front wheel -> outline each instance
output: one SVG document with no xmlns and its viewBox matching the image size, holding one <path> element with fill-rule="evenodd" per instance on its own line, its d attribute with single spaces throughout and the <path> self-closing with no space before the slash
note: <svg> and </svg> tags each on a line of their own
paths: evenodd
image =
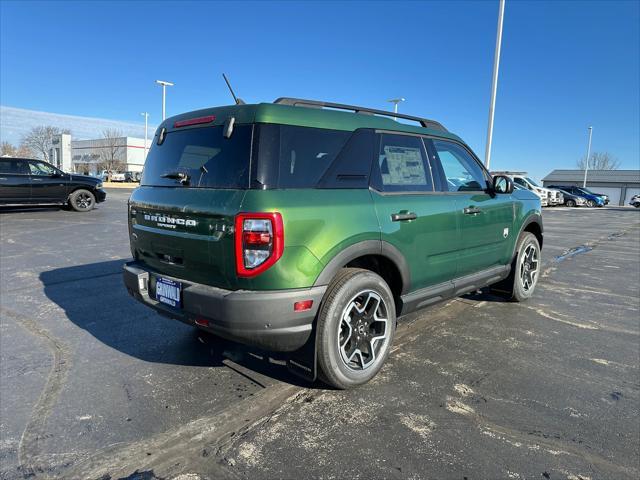
<svg viewBox="0 0 640 480">
<path fill-rule="evenodd" d="M 75 211 L 82 212 L 87 212 L 93 209 L 95 205 L 95 197 L 89 190 L 80 189 L 75 191 L 70 195 L 69 200 L 69 204 Z"/>
<path fill-rule="evenodd" d="M 394 338 L 396 325 L 396 312 L 393 296 L 386 282 L 375 273 L 367 270 L 352 268 L 346 268 L 341 270 L 329 286 L 318 315 L 317 334 L 317 354 L 320 378 L 326 383 L 336 388 L 343 389 L 350 388 L 366 383 L 376 375 L 386 361 Z"/>
<path fill-rule="evenodd" d="M 541 255 L 540 246 L 537 237 L 533 234 L 529 232 L 523 232 L 518 239 L 516 250 L 516 255 L 512 262 L 510 275 L 507 278 L 492 287 L 497 292 L 504 293 L 509 300 L 516 302 L 520 302 L 525 301 L 533 295 L 541 270 Z"/>
<path fill-rule="evenodd" d="M 596 202 L 593 200 L 587 200 L 586 204 L 587 204 L 588 207 L 592 208 L 596 206 Z"/>
</svg>

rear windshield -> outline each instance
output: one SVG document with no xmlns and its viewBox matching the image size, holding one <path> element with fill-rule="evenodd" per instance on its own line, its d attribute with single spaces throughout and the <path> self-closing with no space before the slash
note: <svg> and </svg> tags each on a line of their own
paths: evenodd
<svg viewBox="0 0 640 480">
<path fill-rule="evenodd" d="M 158 135 L 149 151 L 140 185 L 155 186 L 187 186 L 191 188 L 199 187 L 229 189 L 248 189 L 252 135 L 252 125 L 236 125 L 230 138 L 223 137 L 223 126 L 184 129 L 167 133 L 163 142 L 157 145 Z"/>
</svg>

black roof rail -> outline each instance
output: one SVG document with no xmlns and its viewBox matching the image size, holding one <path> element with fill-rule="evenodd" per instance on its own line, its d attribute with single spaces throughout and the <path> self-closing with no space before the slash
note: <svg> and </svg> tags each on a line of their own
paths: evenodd
<svg viewBox="0 0 640 480">
<path fill-rule="evenodd" d="M 447 131 L 443 125 L 436 121 L 419 117 L 403 114 L 357 106 L 329 102 L 313 100 L 285 97 L 281 97 L 272 102 L 275 104 L 316 108 L 327 108 L 352 111 L 356 113 L 372 115 L 377 115 L 414 121 L 420 124 L 422 127 L 445 131 Z"/>
</svg>

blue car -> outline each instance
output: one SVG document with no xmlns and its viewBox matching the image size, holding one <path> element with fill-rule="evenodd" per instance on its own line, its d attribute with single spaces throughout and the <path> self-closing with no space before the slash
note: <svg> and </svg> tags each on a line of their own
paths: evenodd
<svg viewBox="0 0 640 480">
<path fill-rule="evenodd" d="M 553 188 L 557 189 L 564 190 L 574 195 L 584 198 L 588 207 L 603 207 L 608 201 L 608 196 L 605 201 L 605 196 L 595 194 L 584 188 L 575 186 L 570 186 L 552 185 L 547 188 Z"/>
</svg>

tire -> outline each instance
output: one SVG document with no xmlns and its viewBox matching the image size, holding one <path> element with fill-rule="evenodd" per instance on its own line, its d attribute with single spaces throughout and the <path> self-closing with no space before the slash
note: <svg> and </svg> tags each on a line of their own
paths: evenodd
<svg viewBox="0 0 640 480">
<path fill-rule="evenodd" d="M 596 204 L 594 200 L 587 200 L 587 202 L 586 203 L 589 208 L 592 208 L 596 206 Z"/>
<path fill-rule="evenodd" d="M 528 300 L 534 293 L 541 270 L 541 253 L 539 243 L 535 235 L 529 232 L 523 232 L 518 239 L 516 250 L 516 254 L 512 262 L 510 274 L 506 279 L 492 286 L 492 289 L 505 295 L 508 300 L 516 302 L 522 302 Z M 529 254 L 532 248 L 535 252 L 535 269 L 528 267 L 525 272 L 533 277 L 529 277 L 530 285 L 525 284 L 523 280 L 525 256 Z"/>
<path fill-rule="evenodd" d="M 327 384 L 339 389 L 348 389 L 366 383 L 376 375 L 388 357 L 395 333 L 396 325 L 396 314 L 394 298 L 388 285 L 380 276 L 368 270 L 353 268 L 345 268 L 340 270 L 327 289 L 318 315 L 317 328 L 317 355 L 320 379 Z"/>
<path fill-rule="evenodd" d="M 83 189 L 79 189 L 71 193 L 69 197 L 69 204 L 71 208 L 78 212 L 87 212 L 92 210 L 95 206 L 95 196 L 90 191 Z"/>
<path fill-rule="evenodd" d="M 573 200 L 567 200 L 565 203 L 566 206 L 569 207 L 575 207 L 576 205 L 575 201 Z"/>
</svg>

